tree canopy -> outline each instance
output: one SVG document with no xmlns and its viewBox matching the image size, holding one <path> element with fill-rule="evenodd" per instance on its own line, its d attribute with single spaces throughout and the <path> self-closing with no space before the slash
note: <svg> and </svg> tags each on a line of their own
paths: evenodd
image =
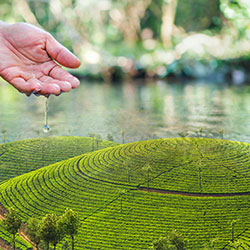
<svg viewBox="0 0 250 250">
<path fill-rule="evenodd" d="M 145 69 L 145 76 L 167 76 L 172 73 L 177 74 L 180 69 L 186 74 L 199 75 L 194 68 L 194 61 L 212 70 L 216 67 L 216 63 L 234 58 L 248 57 L 250 49 L 249 39 L 250 35 L 250 5 L 248 1 L 238 0 L 141 0 L 134 1 L 130 0 L 121 1 L 113 0 L 100 0 L 82 1 L 78 0 L 48 1 L 5 0 L 0 2 L 0 14 L 2 19 L 7 22 L 25 21 L 42 27 L 56 37 L 59 41 L 72 50 L 79 56 L 83 64 L 78 73 L 82 75 L 101 75 L 103 79 L 109 79 L 114 76 L 119 78 L 121 74 L 128 74 L 132 76 L 137 76 L 140 69 Z M 189 64 L 188 70 L 183 66 Z"/>
</svg>

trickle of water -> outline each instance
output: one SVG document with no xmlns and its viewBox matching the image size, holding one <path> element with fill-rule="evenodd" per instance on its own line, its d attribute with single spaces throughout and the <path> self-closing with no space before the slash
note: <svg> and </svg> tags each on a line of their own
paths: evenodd
<svg viewBox="0 0 250 250">
<path fill-rule="evenodd" d="M 49 125 L 48 124 L 48 109 L 49 97 L 50 96 L 46 97 L 45 104 L 45 124 L 43 130 L 45 133 L 48 133 L 50 129 Z"/>
</svg>

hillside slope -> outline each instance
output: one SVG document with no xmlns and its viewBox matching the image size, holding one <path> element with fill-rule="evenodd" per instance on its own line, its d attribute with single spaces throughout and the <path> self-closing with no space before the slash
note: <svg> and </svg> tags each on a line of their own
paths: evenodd
<svg viewBox="0 0 250 250">
<path fill-rule="evenodd" d="M 62 137 L 55 137 L 41 138 L 21 140 L 19 141 L 2 144 L 0 144 L 0 182 L 7 180 L 14 177 L 60 161 L 88 152 L 92 151 L 92 146 L 93 142 L 91 137 L 86 137 L 60 136 Z M 118 145 L 118 143 L 102 140 L 98 145 L 98 149 L 104 148 L 116 145 Z M 97 149 L 97 145 L 95 140 L 94 145 L 94 149 Z"/>
<path fill-rule="evenodd" d="M 250 209 L 250 189 L 248 185 L 250 176 L 249 166 L 250 144 L 214 139 L 192 138 L 179 139 L 160 139 L 126 144 L 81 155 L 37 170 L 9 180 L 0 185 L 0 202 L 6 207 L 15 207 L 25 221 L 31 216 L 40 217 L 50 212 L 62 213 L 67 206 L 80 214 L 82 225 L 77 240 L 77 249 L 148 249 L 153 240 L 165 235 L 174 228 L 180 231 L 189 242 L 189 248 L 200 249 L 212 240 L 216 239 L 215 249 L 225 249 L 232 236 L 232 230 L 230 224 L 232 220 L 237 219 L 234 231 L 236 238 L 244 239 L 245 244 L 249 245 L 250 229 L 249 213 Z M 175 194 L 169 192 L 174 190 Z"/>
</svg>

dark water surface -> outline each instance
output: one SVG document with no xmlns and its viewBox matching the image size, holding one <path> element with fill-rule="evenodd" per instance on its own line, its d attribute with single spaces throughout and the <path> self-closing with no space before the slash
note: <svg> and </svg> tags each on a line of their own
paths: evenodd
<svg viewBox="0 0 250 250">
<path fill-rule="evenodd" d="M 234 86 L 226 83 L 196 82 L 183 82 L 168 83 L 167 81 L 129 82 L 114 85 L 95 82 L 88 83 L 83 81 L 78 89 L 57 97 L 51 95 L 49 102 L 49 123 L 51 130 L 48 134 L 43 133 L 45 97 L 28 97 L 19 93 L 12 87 L 6 84 L 0 84 L 0 143 L 4 141 L 14 141 L 19 139 L 58 135 L 65 135 L 86 136 L 92 132 L 101 135 L 105 140 L 109 132 L 118 143 L 122 141 L 121 131 L 125 131 L 125 141 L 128 142 L 155 138 L 178 137 L 183 133 L 189 136 L 201 136 L 199 131 L 202 127 L 202 137 L 219 138 L 223 135 L 227 139 L 236 140 L 250 143 L 250 85 Z"/>
</svg>

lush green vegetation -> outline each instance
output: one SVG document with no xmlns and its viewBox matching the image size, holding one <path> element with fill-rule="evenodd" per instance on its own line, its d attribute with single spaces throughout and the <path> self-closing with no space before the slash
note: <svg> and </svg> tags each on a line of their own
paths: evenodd
<svg viewBox="0 0 250 250">
<path fill-rule="evenodd" d="M 22 221 L 17 214 L 17 212 L 12 208 L 10 208 L 8 214 L 4 215 L 6 216 L 3 221 L 3 223 L 4 227 L 9 234 L 11 234 L 12 238 L 12 245 L 14 250 L 16 249 L 16 238 L 22 226 Z"/>
<path fill-rule="evenodd" d="M 0 182 L 7 180 L 14 177 L 37 169 L 51 164 L 57 162 L 97 149 L 96 140 L 88 137 L 78 137 L 68 136 L 66 137 L 52 137 L 36 139 L 21 140 L 19 141 L 2 144 L 0 144 Z M 101 140 L 98 144 L 99 149 L 109 147 L 117 144 L 117 143 L 104 140 Z"/>
<path fill-rule="evenodd" d="M 51 164 L 57 162 L 88 152 L 95 150 L 97 150 L 97 142 L 94 137 L 95 137 L 94 133 L 92 138 L 86 137 L 75 137 L 71 136 L 63 137 L 53 137 L 22 140 L 10 143 L 0 144 L 0 183 L 14 177 L 37 169 Z M 12 241 L 11 237 L 4 227 L 0 224 L 0 238 L 4 240 L 8 245 Z M 27 249 L 32 246 L 19 236 L 17 236 L 17 249 Z M 99 149 L 117 145 L 117 143 L 104 140 L 99 140 L 98 145 Z"/>
<path fill-rule="evenodd" d="M 78 229 L 80 225 L 80 221 L 78 215 L 72 210 L 67 208 L 63 214 L 59 216 L 55 214 L 47 214 L 40 220 L 36 218 L 31 217 L 25 225 L 17 214 L 15 209 L 11 208 L 5 213 L 5 217 L 2 222 L 0 222 L 0 238 L 7 246 L 11 243 L 14 249 L 33 249 L 34 246 L 36 250 L 41 249 L 50 249 L 49 246 L 52 245 L 56 250 L 56 245 L 60 242 L 64 241 L 67 242 L 71 241 L 71 249 L 74 250 L 75 236 L 78 232 Z M 22 237 L 18 237 L 20 232 Z M 13 236 L 10 238 L 9 236 Z"/>
<path fill-rule="evenodd" d="M 61 42 L 76 53 L 82 59 L 83 67 L 79 69 L 78 74 L 87 76 L 98 77 L 106 80 L 122 78 L 124 74 L 134 77 L 163 77 L 171 75 L 182 75 L 196 77 L 202 77 L 214 74 L 230 75 L 249 68 L 249 39 L 250 35 L 249 28 L 250 6 L 248 1 L 238 0 L 139 0 L 135 1 L 131 0 L 118 1 L 114 0 L 85 1 L 77 0 L 47 1 L 29 1 L 21 0 L 17 1 L 5 0 L 0 2 L 0 18 L 7 22 L 25 21 L 42 27 L 51 33 Z"/>
<path fill-rule="evenodd" d="M 0 185 L 0 202 L 6 207 L 14 207 L 25 221 L 34 216 L 39 218 L 49 213 L 61 214 L 68 206 L 79 214 L 82 222 L 79 234 L 76 238 L 76 248 L 85 249 L 147 249 L 155 239 L 165 236 L 174 229 L 181 233 L 188 242 L 188 249 L 201 249 L 214 240 L 215 249 L 229 248 L 232 237 L 232 220 L 238 220 L 234 226 L 234 238 L 243 240 L 245 244 L 250 244 L 249 237 L 250 222 L 249 218 L 250 206 L 249 188 L 247 184 L 250 174 L 248 169 L 249 149 L 249 144 L 216 139 L 193 138 L 167 139 L 152 140 L 121 145 L 88 153 L 68 159 L 9 180 Z M 170 190 L 181 192 L 174 194 L 165 192 Z M 154 189 L 161 189 L 157 191 L 167 193 L 158 193 Z M 145 192 L 149 185 L 149 192 Z"/>
<path fill-rule="evenodd" d="M 153 242 L 152 250 L 185 250 L 186 248 L 187 242 L 185 241 L 184 240 L 181 235 L 177 234 L 179 233 L 175 231 L 177 230 L 174 230 L 168 234 L 167 237 L 162 237 L 157 240 Z"/>
<path fill-rule="evenodd" d="M 49 250 L 51 244 L 55 250 L 58 243 L 63 241 L 67 237 L 71 237 L 71 249 L 74 250 L 75 239 L 74 241 L 75 235 L 78 233 L 78 229 L 80 225 L 80 220 L 77 214 L 73 210 L 66 208 L 65 213 L 59 216 L 55 214 L 47 214 L 40 220 L 36 218 L 30 218 L 26 226 L 26 232 L 28 237 L 36 247 L 38 250 L 42 244 Z M 40 248 L 43 249 L 43 247 Z"/>
<path fill-rule="evenodd" d="M 11 236 L 6 230 L 2 222 L 0 222 L 0 239 L 4 241 L 6 245 L 10 245 L 12 241 L 12 237 Z M 17 236 L 16 239 L 16 248 L 22 250 L 27 250 L 32 249 L 32 245 L 19 236 Z"/>
</svg>

